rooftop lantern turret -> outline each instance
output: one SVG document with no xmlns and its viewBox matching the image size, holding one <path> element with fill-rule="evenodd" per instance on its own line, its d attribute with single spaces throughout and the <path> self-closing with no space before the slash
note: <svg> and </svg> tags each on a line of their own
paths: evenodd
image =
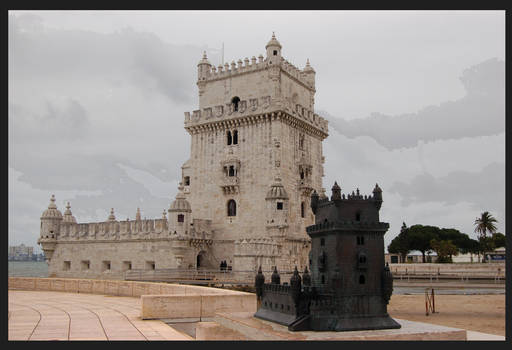
<svg viewBox="0 0 512 350">
<path fill-rule="evenodd" d="M 265 47 L 266 49 L 266 57 L 269 61 L 269 63 L 277 64 L 281 59 L 281 45 L 275 36 L 275 33 L 273 32 L 271 40 L 269 41 Z"/>
</svg>

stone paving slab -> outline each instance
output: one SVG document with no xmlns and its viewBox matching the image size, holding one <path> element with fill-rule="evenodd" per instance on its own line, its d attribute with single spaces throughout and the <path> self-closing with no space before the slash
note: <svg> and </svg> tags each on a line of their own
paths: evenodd
<svg viewBox="0 0 512 350">
<path fill-rule="evenodd" d="M 160 340 L 194 340 L 193 338 L 170 327 L 160 320 L 141 320 L 140 315 L 140 298 L 89 294 L 81 294 L 47 291 L 29 291 L 9 290 L 8 340 Z"/>
</svg>

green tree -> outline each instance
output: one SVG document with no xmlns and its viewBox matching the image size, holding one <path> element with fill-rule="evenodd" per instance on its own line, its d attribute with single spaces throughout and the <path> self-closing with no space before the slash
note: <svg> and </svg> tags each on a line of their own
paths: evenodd
<svg viewBox="0 0 512 350">
<path fill-rule="evenodd" d="M 489 246 L 490 242 L 486 240 L 487 236 L 487 232 L 491 233 L 495 233 L 497 229 L 495 224 L 497 221 L 488 211 L 484 211 L 479 218 L 478 216 L 474 222 L 475 230 L 478 234 L 478 238 L 481 244 L 481 250 L 483 250 L 483 257 L 482 262 L 485 262 L 485 249 Z"/>
<path fill-rule="evenodd" d="M 506 239 L 505 235 L 499 232 L 497 232 L 492 235 L 492 240 L 493 238 L 495 248 L 504 247 L 506 246 Z"/>
<path fill-rule="evenodd" d="M 452 255 L 458 255 L 458 249 L 455 244 L 453 244 L 451 240 L 440 240 L 432 239 L 430 243 L 432 249 L 436 252 L 438 257 L 437 260 L 438 263 L 452 263 Z"/>
<path fill-rule="evenodd" d="M 438 227 L 432 226 L 424 226 L 418 224 L 410 227 L 408 231 L 410 243 L 410 250 L 419 250 L 422 254 L 422 262 L 425 263 L 425 253 L 430 250 L 432 250 L 430 243 L 433 239 L 438 239 L 440 230 Z"/>
<path fill-rule="evenodd" d="M 388 252 L 394 254 L 400 254 L 400 262 L 405 262 L 408 254 L 410 250 L 409 246 L 410 246 L 408 234 L 408 229 L 404 221 L 401 230 L 398 236 L 394 238 L 388 246 Z"/>
</svg>

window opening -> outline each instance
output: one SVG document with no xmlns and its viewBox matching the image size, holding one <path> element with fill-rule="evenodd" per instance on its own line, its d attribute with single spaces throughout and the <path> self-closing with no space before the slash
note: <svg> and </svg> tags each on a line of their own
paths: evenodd
<svg viewBox="0 0 512 350">
<path fill-rule="evenodd" d="M 185 186 L 189 186 L 190 184 L 190 178 L 189 176 L 185 176 L 184 178 L 184 182 Z"/>
<path fill-rule="evenodd" d="M 177 217 L 177 222 L 179 222 L 183 223 L 184 221 L 184 214 L 178 214 Z"/>
<path fill-rule="evenodd" d="M 233 135 L 233 144 L 238 144 L 238 131 L 236 130 L 234 130 Z"/>
<path fill-rule="evenodd" d="M 236 202 L 232 199 L 228 201 L 227 209 L 228 211 L 228 216 L 236 216 Z"/>
<path fill-rule="evenodd" d="M 234 166 L 230 166 L 229 169 L 229 175 L 230 177 L 235 176 L 235 173 Z"/>
<path fill-rule="evenodd" d="M 359 280 L 359 284 L 365 284 L 365 277 L 364 275 L 360 275 Z"/>
<path fill-rule="evenodd" d="M 234 107 L 234 111 L 238 111 L 238 107 L 240 100 L 240 98 L 236 96 L 234 97 L 233 97 L 232 101 L 231 101 Z"/>
<path fill-rule="evenodd" d="M 276 56 L 277 54 L 277 50 L 273 50 L 273 55 Z"/>
<path fill-rule="evenodd" d="M 277 202 L 277 210 L 282 210 L 283 208 L 283 202 Z"/>
<path fill-rule="evenodd" d="M 227 131 L 227 145 L 231 145 L 232 143 L 232 138 L 231 131 Z"/>
<path fill-rule="evenodd" d="M 325 238 L 321 238 L 320 243 L 321 246 L 324 246 L 325 244 Z"/>
<path fill-rule="evenodd" d="M 303 202 L 301 202 L 301 217 L 304 218 L 305 216 L 305 203 Z"/>
</svg>

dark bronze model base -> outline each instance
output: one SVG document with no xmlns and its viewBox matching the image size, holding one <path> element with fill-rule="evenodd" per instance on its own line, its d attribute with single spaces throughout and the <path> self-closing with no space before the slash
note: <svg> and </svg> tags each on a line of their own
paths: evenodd
<svg viewBox="0 0 512 350">
<path fill-rule="evenodd" d="M 330 316 L 313 318 L 310 314 L 299 317 L 289 314 L 264 309 L 260 309 L 255 313 L 254 317 L 268 321 L 274 322 L 288 327 L 289 331 L 350 331 L 369 330 L 392 329 L 398 329 L 402 326 L 394 320 L 389 315 L 378 317 L 351 317 L 343 318 Z"/>
</svg>

